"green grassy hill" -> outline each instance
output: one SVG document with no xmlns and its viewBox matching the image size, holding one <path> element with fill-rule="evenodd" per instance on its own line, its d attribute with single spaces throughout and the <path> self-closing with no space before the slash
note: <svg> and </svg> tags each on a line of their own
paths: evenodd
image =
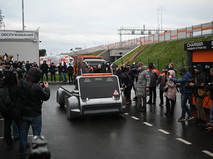
<svg viewBox="0 0 213 159">
<path fill-rule="evenodd" d="M 95 51 L 95 52 L 91 54 L 97 56 L 106 50 L 97 50 L 99 51 Z"/>
<path fill-rule="evenodd" d="M 145 64 L 144 65 L 148 66 L 149 63 L 154 63 L 156 67 L 157 70 L 158 68 L 160 72 L 171 62 L 173 62 L 175 64 L 175 68 L 177 71 L 182 67 L 187 67 L 188 65 L 187 53 L 188 52 L 184 51 L 184 44 L 189 43 L 197 42 L 202 41 L 208 41 L 213 40 L 213 36 L 207 36 L 205 37 L 198 37 L 194 38 L 182 39 L 178 40 L 161 42 L 147 45 L 138 55 L 134 60 L 129 63 L 127 63 L 131 65 L 134 62 L 139 63 L 137 62 L 142 62 Z M 121 60 L 120 60 L 115 63 L 118 65 L 121 63 Z"/>
</svg>

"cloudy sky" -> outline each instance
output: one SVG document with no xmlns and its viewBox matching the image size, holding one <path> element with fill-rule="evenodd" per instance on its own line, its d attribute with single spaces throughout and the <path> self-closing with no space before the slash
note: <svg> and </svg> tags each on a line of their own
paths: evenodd
<svg viewBox="0 0 213 159">
<path fill-rule="evenodd" d="M 156 11 L 162 7 L 162 23 L 163 29 L 176 29 L 213 21 L 213 0 L 204 0 L 200 1 L 190 0 L 24 0 L 25 25 L 27 30 L 37 30 L 38 27 L 41 41 L 40 45 L 40 49 L 46 49 L 48 54 L 56 54 L 69 52 L 71 48 L 81 47 L 82 48 L 87 48 L 100 45 L 104 45 L 120 41 L 117 29 L 121 27 L 133 27 L 142 28 L 144 24 L 148 28 L 157 28 L 157 19 L 161 20 L 160 13 Z M 3 21 L 5 24 L 5 30 L 22 30 L 22 0 L 11 0 L 7 1 L 1 0 L 0 5 L 0 9 L 4 17 Z M 127 35 L 122 38 L 124 40 L 136 38 L 135 36 Z M 158 14 L 160 18 L 156 18 Z"/>
</svg>

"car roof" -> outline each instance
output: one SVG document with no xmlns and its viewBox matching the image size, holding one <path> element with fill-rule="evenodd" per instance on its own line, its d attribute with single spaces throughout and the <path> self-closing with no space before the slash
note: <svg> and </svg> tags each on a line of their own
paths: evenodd
<svg viewBox="0 0 213 159">
<path fill-rule="evenodd" d="M 105 60 L 103 59 L 86 59 L 83 61 L 88 62 L 98 61 L 101 62 L 105 62 Z"/>
</svg>

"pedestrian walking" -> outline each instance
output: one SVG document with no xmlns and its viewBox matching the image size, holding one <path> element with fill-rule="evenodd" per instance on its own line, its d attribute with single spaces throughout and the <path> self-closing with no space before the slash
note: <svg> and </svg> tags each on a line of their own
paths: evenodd
<svg viewBox="0 0 213 159">
<path fill-rule="evenodd" d="M 146 97 L 148 93 L 150 84 L 150 77 L 147 71 L 147 67 L 144 66 L 142 62 L 139 62 L 138 65 L 139 72 L 138 76 L 138 80 L 135 85 L 136 89 L 137 102 L 136 107 L 138 110 L 143 112 L 146 111 Z M 143 101 L 143 105 L 142 103 Z"/>
<path fill-rule="evenodd" d="M 187 87 L 187 85 L 189 81 L 192 77 L 191 73 L 189 72 L 187 72 L 187 71 L 184 67 L 180 69 L 179 72 L 181 76 L 180 80 L 175 78 L 171 76 L 173 75 L 169 75 L 169 80 L 173 81 L 175 83 L 180 83 L 180 84 L 179 88 L 180 86 L 181 100 L 181 104 L 182 112 L 181 117 L 177 120 L 180 122 L 187 120 L 192 120 L 194 117 L 187 105 L 187 100 L 189 100 L 191 96 L 192 90 L 188 85 Z M 186 120 L 185 118 L 185 115 L 187 112 L 188 116 Z"/>
</svg>

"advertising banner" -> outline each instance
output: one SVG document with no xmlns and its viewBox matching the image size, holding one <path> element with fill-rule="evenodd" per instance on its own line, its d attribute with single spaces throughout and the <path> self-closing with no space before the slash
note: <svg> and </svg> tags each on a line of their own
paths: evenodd
<svg viewBox="0 0 213 159">
<path fill-rule="evenodd" d="M 19 31 L 0 31 L 0 39 L 35 39 L 35 32 L 31 32 Z"/>
</svg>

